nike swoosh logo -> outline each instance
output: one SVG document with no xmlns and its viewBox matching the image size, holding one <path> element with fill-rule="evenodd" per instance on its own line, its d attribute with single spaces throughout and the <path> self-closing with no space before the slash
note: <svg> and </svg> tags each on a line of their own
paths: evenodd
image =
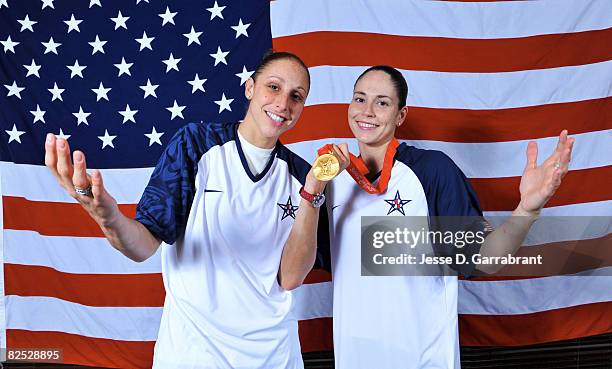
<svg viewBox="0 0 612 369">
<path fill-rule="evenodd" d="M 204 192 L 207 193 L 207 192 L 220 193 L 223 191 L 219 190 L 213 190 L 205 189 Z"/>
<path fill-rule="evenodd" d="M 332 211 L 336 208 L 342 205 L 336 205 L 332 207 Z"/>
</svg>

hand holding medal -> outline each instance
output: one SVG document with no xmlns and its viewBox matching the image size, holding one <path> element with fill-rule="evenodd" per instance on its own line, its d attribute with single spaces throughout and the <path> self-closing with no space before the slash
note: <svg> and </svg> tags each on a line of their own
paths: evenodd
<svg viewBox="0 0 612 369">
<path fill-rule="evenodd" d="M 334 145 L 326 145 L 327 152 L 322 152 L 319 149 L 319 155 L 313 164 L 313 174 L 319 181 L 326 182 L 332 179 L 348 166 L 349 162 L 349 154 L 347 144 L 341 144 L 340 146 Z"/>
<path fill-rule="evenodd" d="M 300 196 L 311 204 L 315 208 L 319 208 L 324 203 L 325 199 L 323 192 L 328 182 L 336 176 L 350 164 L 349 153 L 348 148 L 346 144 L 336 145 L 329 144 L 318 150 L 318 156 L 307 176 L 305 184 L 300 190 Z"/>
</svg>

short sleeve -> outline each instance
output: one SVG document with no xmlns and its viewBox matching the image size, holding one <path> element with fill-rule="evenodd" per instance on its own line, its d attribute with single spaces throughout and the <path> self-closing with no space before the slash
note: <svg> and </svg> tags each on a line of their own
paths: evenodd
<svg viewBox="0 0 612 369">
<path fill-rule="evenodd" d="M 185 126 L 176 133 L 161 156 L 152 174 L 149 182 L 138 204 L 135 219 L 147 227 L 151 233 L 168 244 L 173 244 L 184 232 L 195 192 L 195 179 L 197 172 L 197 164 L 202 151 L 198 149 L 197 137 L 192 133 L 193 127 Z"/>
<path fill-rule="evenodd" d="M 491 230 L 483 216 L 476 193 L 459 167 L 445 154 L 439 151 L 419 149 L 402 144 L 398 150 L 398 159 L 411 168 L 421 183 L 427 200 L 430 230 L 457 232 L 483 232 L 485 238 Z M 465 276 L 472 275 L 476 266 L 470 262 L 472 255 L 479 253 L 482 243 L 474 241 L 461 247 L 441 244 L 433 245 L 435 254 L 439 256 L 450 256 L 457 261 L 456 254 L 462 254 L 468 262 L 464 264 L 451 265 L 454 271 Z"/>
<path fill-rule="evenodd" d="M 491 229 L 484 217 L 476 194 L 466 177 L 460 169 L 449 157 L 442 153 L 438 153 L 439 157 L 439 165 L 437 175 L 437 187 L 434 192 L 435 199 L 433 208 L 430 214 L 438 218 L 432 218 L 432 228 L 457 234 L 478 234 L 484 237 L 474 237 L 470 242 L 463 242 L 462 248 L 454 245 L 445 245 L 439 246 L 444 256 L 452 256 L 453 260 L 457 260 L 457 254 L 463 254 L 465 263 L 452 265 L 452 269 L 464 276 L 468 277 L 474 273 L 475 265 L 470 261 L 473 255 L 479 253 L 484 239 L 490 233 Z"/>
<path fill-rule="evenodd" d="M 435 191 L 433 194 L 433 209 L 430 205 L 430 215 L 435 216 L 483 216 L 476 193 L 463 173 L 457 165 L 447 156 L 443 153 L 436 151 L 435 160 L 438 163 L 436 171 L 436 182 Z"/>
</svg>

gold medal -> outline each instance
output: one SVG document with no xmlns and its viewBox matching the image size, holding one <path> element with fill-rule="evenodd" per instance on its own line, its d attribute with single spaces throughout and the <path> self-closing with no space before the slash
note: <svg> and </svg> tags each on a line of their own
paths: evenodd
<svg viewBox="0 0 612 369">
<path fill-rule="evenodd" d="M 321 181 L 329 181 L 335 177 L 339 173 L 340 165 L 338 160 L 336 156 L 330 153 L 326 153 L 318 156 L 313 165 L 313 173 L 316 178 Z"/>
</svg>

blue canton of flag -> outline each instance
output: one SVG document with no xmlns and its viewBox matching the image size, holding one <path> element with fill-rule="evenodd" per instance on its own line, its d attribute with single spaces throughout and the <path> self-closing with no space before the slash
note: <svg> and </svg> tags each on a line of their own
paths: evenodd
<svg viewBox="0 0 612 369">
<path fill-rule="evenodd" d="M 44 138 L 49 131 L 67 139 L 72 148 L 86 152 L 89 168 L 125 168 L 154 166 L 165 144 L 181 126 L 188 122 L 237 121 L 243 117 L 245 110 L 244 83 L 252 73 L 265 51 L 271 47 L 269 1 L 178 1 L 134 0 L 129 2 L 105 0 L 74 1 L 46 0 L 38 1 L 0 0 L 0 160 L 28 164 L 44 164 Z"/>
</svg>

